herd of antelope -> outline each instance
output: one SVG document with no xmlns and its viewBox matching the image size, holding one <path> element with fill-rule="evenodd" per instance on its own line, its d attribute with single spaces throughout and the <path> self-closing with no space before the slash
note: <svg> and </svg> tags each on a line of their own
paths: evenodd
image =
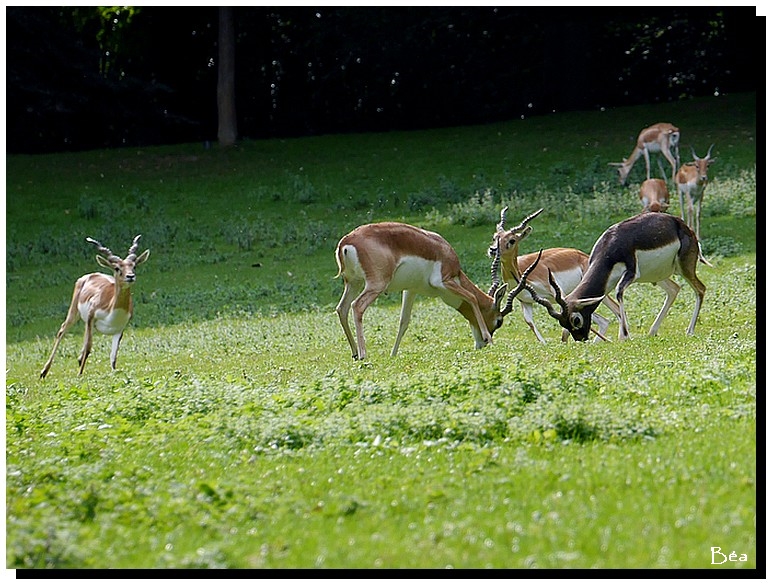
<svg viewBox="0 0 772 585">
<path fill-rule="evenodd" d="M 527 216 L 516 226 L 506 230 L 507 208 L 502 209 L 490 249 L 492 283 L 487 293 L 476 286 L 463 271 L 457 254 L 449 243 L 438 234 L 403 223 L 385 222 L 362 225 L 340 239 L 335 254 L 339 276 L 343 278 L 344 290 L 336 310 L 354 359 L 366 360 L 363 313 L 383 292 L 402 292 L 402 307 L 396 339 L 391 354 L 395 356 L 408 326 L 415 297 L 419 294 L 437 297 L 455 309 L 469 322 L 477 349 L 492 343 L 492 336 L 512 310 L 517 298 L 526 322 L 540 343 L 546 342 L 533 321 L 533 307 L 540 304 L 563 328 L 563 342 L 570 336 L 579 341 L 587 341 L 592 333 L 597 340 L 604 340 L 610 321 L 595 311 L 603 303 L 619 321 L 619 340 L 630 337 L 623 299 L 624 292 L 633 282 L 654 283 L 663 289 L 667 297 L 648 333 L 655 336 L 681 288 L 671 277 L 679 273 L 695 291 L 696 301 L 687 334 L 693 334 L 706 289 L 695 273 L 697 261 L 710 265 L 702 254 L 699 240 L 701 207 L 713 145 L 702 159 L 692 149 L 693 160 L 679 167 L 680 129 L 668 123 L 658 123 L 641 131 L 631 156 L 620 163 L 610 163 L 618 168 L 620 182 L 625 185 L 634 163 L 643 155 L 647 177 L 640 186 L 641 214 L 610 226 L 596 241 L 589 255 L 574 248 L 553 248 L 519 256 L 519 243 L 533 231 L 529 223 L 541 213 L 541 209 Z M 97 264 L 114 272 L 112 277 L 102 273 L 88 273 L 77 280 L 68 313 L 57 334 L 51 354 L 40 374 L 41 380 L 48 374 L 63 335 L 81 318 L 85 324 L 85 339 L 78 361 L 81 376 L 92 345 L 93 330 L 112 336 L 111 365 L 115 370 L 120 341 L 134 311 L 130 288 L 135 281 L 135 268 L 149 258 L 149 249 L 138 255 L 139 234 L 124 260 L 92 238 L 85 239 L 97 247 Z M 672 167 L 671 178 L 680 194 L 681 218 L 664 213 L 669 205 L 668 179 L 651 179 L 651 153 L 661 153 Z M 353 312 L 355 334 L 350 330 L 349 311 Z"/>
<path fill-rule="evenodd" d="M 402 292 L 402 307 L 396 340 L 391 353 L 395 356 L 410 319 L 412 305 L 417 294 L 438 297 L 461 313 L 471 326 L 476 349 L 492 343 L 492 336 L 518 299 L 526 322 L 540 343 L 546 342 L 533 321 L 533 305 L 542 305 L 563 329 L 562 339 L 588 340 L 591 332 L 597 340 L 603 340 L 610 321 L 595 312 L 601 303 L 607 306 L 619 321 L 619 340 L 629 338 L 629 327 L 623 300 L 625 290 L 634 282 L 654 283 L 664 290 L 667 297 L 648 333 L 655 336 L 681 288 L 671 277 L 679 273 L 695 291 L 696 301 L 687 334 L 693 335 L 706 289 L 695 273 L 697 261 L 710 265 L 702 255 L 699 239 L 701 202 L 708 177 L 712 145 L 703 159 L 692 150 L 693 160 L 679 167 L 680 129 L 666 122 L 642 129 L 630 158 L 611 164 L 618 167 L 620 182 L 625 184 L 636 160 L 644 156 L 647 178 L 640 187 L 641 214 L 611 226 L 597 240 L 589 255 L 574 248 L 554 248 L 519 256 L 519 243 L 533 231 L 529 223 L 544 210 L 533 212 L 512 229 L 505 229 L 507 208 L 503 208 L 490 248 L 492 285 L 486 294 L 463 273 L 456 252 L 439 234 L 401 223 L 387 222 L 362 225 L 341 239 L 336 250 L 338 273 L 344 280 L 344 291 L 336 310 L 354 359 L 366 359 L 363 313 L 382 292 Z M 661 153 L 672 167 L 671 178 L 678 190 L 681 201 L 681 219 L 663 212 L 670 206 L 667 179 L 651 179 L 651 153 Z M 353 312 L 355 335 L 349 326 L 349 312 Z M 500 308 L 505 293 L 506 305 Z"/>
</svg>

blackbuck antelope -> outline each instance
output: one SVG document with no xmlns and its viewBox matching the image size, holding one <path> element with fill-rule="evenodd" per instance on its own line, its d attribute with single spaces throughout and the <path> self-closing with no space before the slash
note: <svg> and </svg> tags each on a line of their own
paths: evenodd
<svg viewBox="0 0 772 585">
<path fill-rule="evenodd" d="M 99 254 L 95 257 L 98 264 L 113 271 L 114 277 L 101 273 L 93 273 L 82 276 L 76 282 L 69 311 L 56 336 L 52 352 L 40 374 L 41 379 L 45 378 L 52 364 L 58 347 L 65 332 L 81 318 L 85 323 L 85 336 L 82 350 L 78 359 L 80 367 L 78 375 L 82 375 L 92 344 L 93 329 L 108 335 L 112 335 L 111 366 L 115 370 L 118 350 L 124 330 L 133 314 L 133 303 L 131 295 L 131 286 L 135 281 L 135 268 L 148 259 L 150 251 L 146 250 L 137 257 L 140 235 L 136 235 L 125 259 L 118 257 L 96 240 L 85 238 L 88 242 L 96 246 Z"/>
<path fill-rule="evenodd" d="M 666 211 L 669 206 L 669 193 L 667 183 L 662 179 L 648 179 L 643 181 L 640 187 L 639 196 L 642 206 L 642 211 L 662 212 Z"/>
<path fill-rule="evenodd" d="M 615 288 L 620 314 L 619 339 L 628 339 L 629 331 L 623 300 L 624 291 L 634 282 L 655 283 L 663 289 L 667 296 L 664 304 L 649 331 L 649 335 L 655 335 L 675 300 L 681 287 L 670 278 L 674 274 L 681 274 L 696 293 L 696 301 L 691 321 L 686 334 L 693 334 L 706 288 L 696 275 L 696 264 L 698 260 L 710 266 L 702 255 L 696 235 L 680 218 L 664 213 L 643 213 L 637 216 L 611 226 L 599 238 L 591 251 L 588 268 L 578 286 L 569 295 L 564 295 L 553 275 L 549 276 L 555 299 L 561 308 L 559 313 L 548 300 L 537 294 L 533 287 L 526 285 L 534 300 L 540 304 L 578 341 L 587 341 L 589 334 L 591 316 L 607 293 Z"/>
<path fill-rule="evenodd" d="M 693 161 L 684 164 L 679 170 L 676 177 L 676 183 L 679 194 L 681 209 L 681 217 L 695 232 L 696 236 L 700 240 L 700 222 L 703 194 L 708 182 L 708 167 L 716 160 L 711 158 L 711 151 L 714 145 L 711 145 L 705 157 L 699 158 L 692 147 Z"/>
<path fill-rule="evenodd" d="M 554 298 L 549 279 L 550 272 L 563 291 L 570 292 L 578 285 L 587 269 L 589 256 L 580 250 L 568 248 L 552 248 L 541 251 L 541 260 L 529 277 L 529 284 L 543 297 Z M 520 242 L 532 232 L 533 228 L 528 223 L 543 211 L 543 208 L 528 216 L 519 225 L 505 230 L 507 207 L 503 207 L 500 216 L 500 220 L 493 235 L 493 243 L 489 249 L 489 256 L 501 255 L 500 263 L 502 278 L 513 290 L 522 280 L 522 273 L 537 257 L 536 253 L 518 256 Z M 524 319 L 539 341 L 545 344 L 545 340 L 537 328 L 533 318 L 533 298 L 524 290 L 517 297 L 520 302 Z M 600 330 L 595 332 L 598 340 L 602 339 L 609 325 L 609 320 L 594 312 L 592 318 Z M 602 302 L 619 318 L 619 307 L 615 301 L 606 295 Z M 563 331 L 563 342 L 567 339 L 568 331 Z"/>
<path fill-rule="evenodd" d="M 478 288 L 461 269 L 459 258 L 449 243 L 438 234 L 405 224 L 392 222 L 384 222 L 360 226 L 341 239 L 336 250 L 338 273 L 344 279 L 344 290 L 336 310 L 355 359 L 366 359 L 365 339 L 363 332 L 363 315 L 368 306 L 382 293 L 402 291 L 402 305 L 397 337 L 391 355 L 396 356 L 402 338 L 409 324 L 413 303 L 417 293 L 441 298 L 445 303 L 459 311 L 470 324 L 476 348 L 480 348 L 492 342 L 492 335 L 502 324 L 505 316 L 512 311 L 513 298 L 524 289 L 529 270 L 525 271 L 520 286 L 509 292 L 504 309 L 499 309 L 508 285 L 501 285 L 498 278 L 499 257 L 495 257 L 491 270 L 492 284 L 487 294 Z M 356 340 L 349 326 L 348 313 L 352 307 L 356 333 Z"/>
<path fill-rule="evenodd" d="M 668 161 L 672 168 L 671 176 L 674 180 L 680 157 L 679 152 L 680 130 L 670 123 L 657 123 L 642 130 L 639 135 L 634 149 L 629 157 L 620 163 L 608 163 L 612 166 L 618 167 L 620 184 L 624 185 L 636 161 L 643 155 L 646 166 L 646 178 L 651 179 L 650 153 L 661 153 Z"/>
</svg>

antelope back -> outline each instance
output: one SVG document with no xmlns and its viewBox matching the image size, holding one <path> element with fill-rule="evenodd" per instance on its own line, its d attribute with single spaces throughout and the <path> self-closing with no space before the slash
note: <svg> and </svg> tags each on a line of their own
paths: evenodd
<svg viewBox="0 0 772 585">
<path fill-rule="evenodd" d="M 639 197 L 643 207 L 643 211 L 651 211 L 655 212 L 664 211 L 669 207 L 669 194 L 667 184 L 663 179 L 648 179 L 643 181 L 640 188 Z"/>
</svg>

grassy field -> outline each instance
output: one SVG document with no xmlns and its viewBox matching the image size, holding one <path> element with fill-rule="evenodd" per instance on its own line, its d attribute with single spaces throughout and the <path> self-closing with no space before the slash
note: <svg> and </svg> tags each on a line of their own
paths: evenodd
<svg viewBox="0 0 772 585">
<path fill-rule="evenodd" d="M 756 96 L 741 95 L 646 107 L 564 114 L 475 127 L 248 142 L 226 151 L 197 144 L 39 156 L 6 157 L 6 563 L 8 568 L 756 568 Z M 465 320 L 437 299 L 420 299 L 397 358 L 388 355 L 397 330 L 399 298 L 381 297 L 367 313 L 368 361 L 354 363 L 334 309 L 343 289 L 332 254 L 340 237 L 363 222 L 397 219 L 439 231 L 456 248 L 466 273 L 485 290 L 490 278 L 486 251 L 502 204 L 509 204 L 512 222 L 544 206 L 522 253 L 553 245 L 589 249 L 606 227 L 639 211 L 636 189 L 644 164 L 633 170 L 631 187 L 620 187 L 608 162 L 628 156 L 640 127 L 669 120 L 682 130 L 682 159 L 716 144 L 703 213 L 703 249 L 714 267 L 697 266 L 708 290 L 694 337 L 685 335 L 695 298 L 685 285 L 657 338 L 645 335 L 665 297 L 658 288 L 636 284 L 625 297 L 633 337 L 624 343 L 560 343 L 560 330 L 543 310 L 535 316 L 548 344 L 540 345 L 515 310 L 489 346 L 476 351 Z M 109 337 L 97 337 L 83 377 L 76 376 L 83 325 L 72 328 L 45 382 L 37 379 L 68 306 L 76 277 L 99 269 L 85 237 L 92 236 L 122 255 L 139 232 L 151 258 L 137 270 L 134 318 L 124 337 L 115 373 L 109 367 Z M 715 546 L 739 561 L 713 564 Z"/>
</svg>

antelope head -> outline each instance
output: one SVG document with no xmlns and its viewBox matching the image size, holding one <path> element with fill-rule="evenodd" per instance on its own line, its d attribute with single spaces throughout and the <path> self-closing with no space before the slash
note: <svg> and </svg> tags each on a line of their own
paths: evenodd
<svg viewBox="0 0 772 585">
<path fill-rule="evenodd" d="M 522 274 L 521 278 L 516 287 L 508 293 L 506 303 L 503 309 L 501 309 L 501 314 L 502 318 L 508 315 L 513 309 L 514 301 L 518 294 L 524 290 L 528 290 L 534 295 L 533 288 L 527 282 L 528 277 L 538 264 L 542 257 L 543 250 L 540 250 L 536 259 Z"/>
<path fill-rule="evenodd" d="M 136 280 L 135 271 L 136 266 L 146 261 L 149 256 L 149 250 L 147 250 L 137 257 L 137 252 L 141 235 L 137 235 L 134 239 L 129 249 L 128 254 L 124 260 L 116 255 L 109 249 L 93 238 L 87 237 L 86 240 L 97 247 L 98 254 L 96 260 L 98 264 L 113 271 L 115 277 L 116 283 L 122 286 L 130 286 Z"/>
<path fill-rule="evenodd" d="M 711 159 L 711 152 L 714 145 L 712 143 L 706 155 L 703 159 L 697 155 L 692 146 L 691 149 L 692 155 L 694 160 L 688 163 L 691 166 L 696 166 L 698 173 L 698 183 L 707 183 L 708 179 L 708 166 L 715 162 L 715 159 Z"/>
<path fill-rule="evenodd" d="M 493 242 L 489 249 L 488 255 L 492 257 L 499 253 L 513 253 L 517 256 L 517 249 L 521 240 L 525 239 L 532 232 L 533 228 L 527 224 L 544 211 L 543 208 L 529 215 L 522 220 L 520 224 L 508 230 L 505 229 L 506 215 L 509 207 L 505 207 L 501 210 L 500 217 L 500 221 L 496 227 L 496 231 L 493 236 Z"/>
<path fill-rule="evenodd" d="M 556 301 L 562 310 L 557 312 L 550 302 L 537 294 L 530 284 L 525 283 L 523 288 L 528 291 L 535 302 L 543 306 L 553 318 L 557 320 L 561 327 L 570 333 L 575 341 L 586 341 L 589 337 L 592 321 L 592 313 L 603 300 L 604 296 L 589 298 L 584 298 L 568 301 L 564 298 L 563 292 L 555 279 L 550 269 L 548 275 L 550 285 L 553 290 Z M 609 341 L 596 330 L 591 331 L 605 341 Z"/>
</svg>

